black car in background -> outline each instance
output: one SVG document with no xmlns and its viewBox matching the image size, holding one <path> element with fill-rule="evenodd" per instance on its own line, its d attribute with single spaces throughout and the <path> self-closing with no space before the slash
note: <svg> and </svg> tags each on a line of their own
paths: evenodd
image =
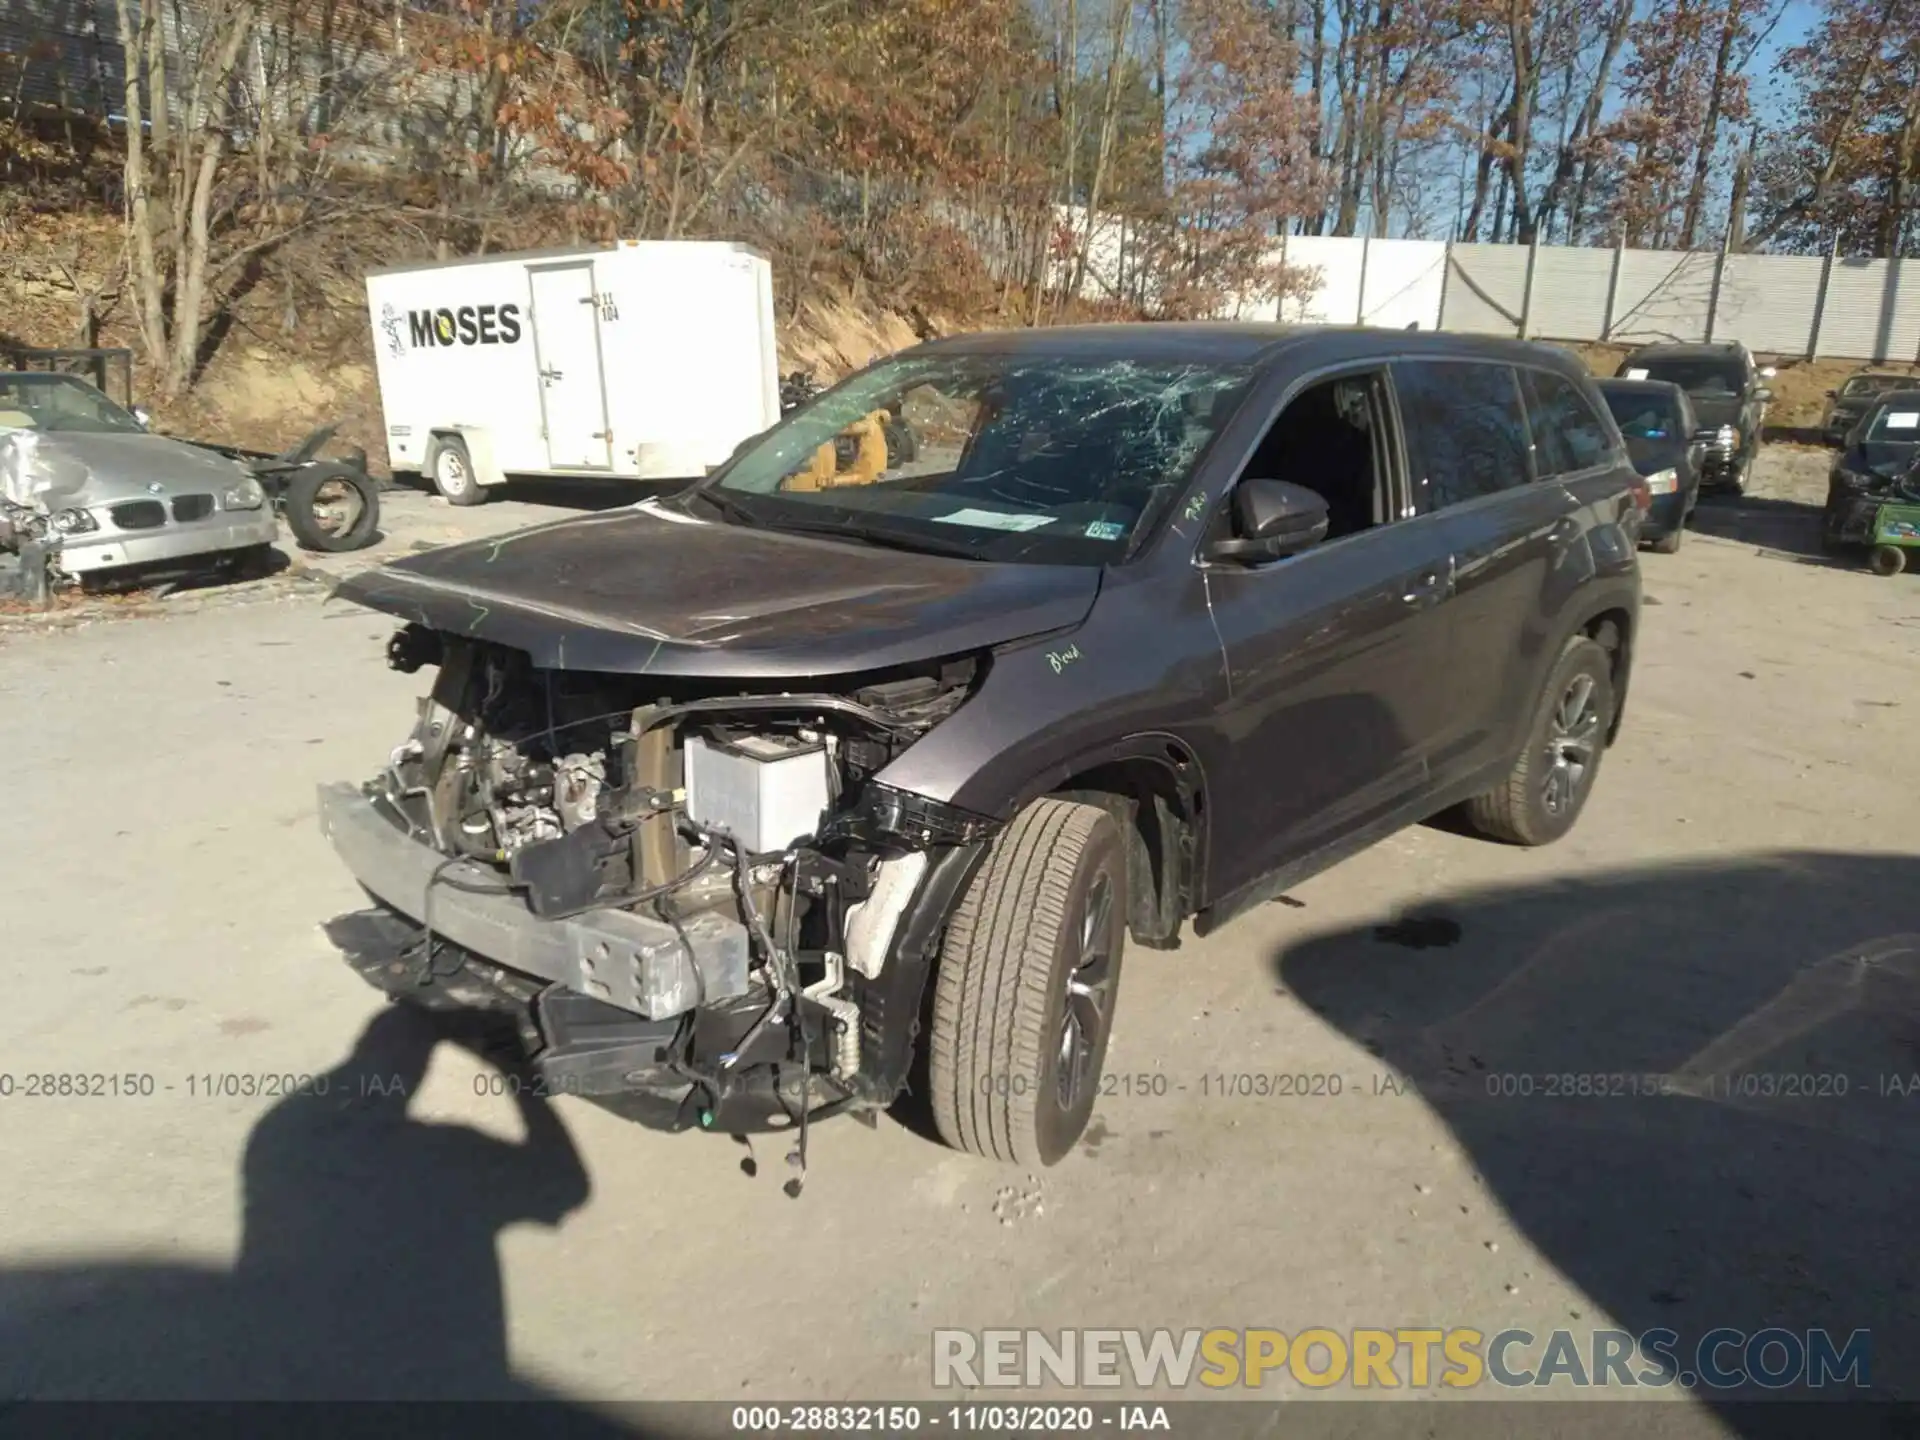
<svg viewBox="0 0 1920 1440">
<path fill-rule="evenodd" d="M 1911 380 L 1911 388 L 1881 393 L 1844 438 L 1844 446 L 1830 473 L 1828 498 L 1823 512 L 1822 539 L 1828 548 L 1840 549 L 1869 543 L 1875 512 L 1892 494 L 1894 487 L 1920 466 L 1920 380 Z"/>
<path fill-rule="evenodd" d="M 1836 389 L 1827 392 L 1829 402 L 1822 423 L 1823 438 L 1828 445 L 1841 446 L 1854 426 L 1873 406 L 1876 398 L 1890 391 L 1920 388 L 1920 377 L 1898 372 L 1862 369 L 1850 376 Z"/>
<path fill-rule="evenodd" d="M 1617 377 L 1672 382 L 1687 393 L 1706 441 L 1700 481 L 1704 488 L 1724 490 L 1737 495 L 1745 491 L 1760 446 L 1765 407 L 1773 392 L 1763 383 L 1774 375 L 1773 367 L 1758 367 L 1750 351 L 1738 342 L 1703 344 L 1664 344 L 1641 347 L 1622 361 Z"/>
<path fill-rule="evenodd" d="M 1698 436 L 1698 422 L 1687 394 L 1677 386 L 1666 381 L 1609 378 L 1597 384 L 1624 439 L 1633 466 L 1647 480 L 1652 499 L 1639 538 L 1657 552 L 1670 554 L 1680 549 L 1688 520 L 1697 502 L 1700 485 L 1700 468 L 1706 442 Z"/>
</svg>

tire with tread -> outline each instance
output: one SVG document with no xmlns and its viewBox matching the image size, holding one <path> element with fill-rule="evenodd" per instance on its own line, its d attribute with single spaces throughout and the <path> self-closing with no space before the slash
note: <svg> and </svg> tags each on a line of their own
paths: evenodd
<svg viewBox="0 0 1920 1440">
<path fill-rule="evenodd" d="M 928 1061 L 934 1121 L 944 1141 L 972 1154 L 1025 1165 L 1053 1165 L 1081 1138 L 1097 1095 L 1126 937 L 1126 850 L 1121 829 L 1107 809 L 1048 797 L 1029 804 L 996 836 L 980 869 L 953 911 L 939 954 Z M 1070 1111 L 1059 1102 L 1057 1061 L 1068 979 L 1081 959 L 1081 927 L 1102 876 L 1107 881 L 1109 960 L 1104 1017 L 1092 1047 L 1091 1080 Z"/>
<path fill-rule="evenodd" d="M 459 435 L 438 435 L 431 441 L 426 459 L 426 475 L 436 491 L 452 505 L 470 506 L 484 503 L 488 497 L 486 488 L 479 484 L 465 441 Z M 465 476 L 465 485 L 450 485 L 448 473 L 443 473 L 442 456 L 451 457 L 458 473 Z"/>
<path fill-rule="evenodd" d="M 1522 751 L 1505 781 L 1465 802 L 1466 822 L 1483 837 L 1515 844 L 1538 847 L 1559 839 L 1571 829 L 1594 786 L 1614 712 L 1612 658 L 1607 649 L 1583 633 L 1568 639 L 1536 702 Z M 1600 741 L 1568 811 L 1557 817 L 1546 809 L 1543 793 L 1549 734 L 1557 707 L 1576 677 L 1583 673 L 1595 679 Z"/>
<path fill-rule="evenodd" d="M 1876 576 L 1889 577 L 1900 574 L 1906 567 L 1907 560 L 1903 549 L 1889 545 L 1879 545 L 1873 551 L 1869 559 L 1870 568 Z"/>
<path fill-rule="evenodd" d="M 362 549 L 376 538 L 379 520 L 378 485 L 366 474 L 344 466 L 309 464 L 288 478 L 281 512 L 300 547 L 312 552 L 335 553 Z M 325 529 L 316 519 L 314 510 L 321 488 L 334 483 L 352 486 L 361 508 L 350 525 L 338 531 Z"/>
</svg>

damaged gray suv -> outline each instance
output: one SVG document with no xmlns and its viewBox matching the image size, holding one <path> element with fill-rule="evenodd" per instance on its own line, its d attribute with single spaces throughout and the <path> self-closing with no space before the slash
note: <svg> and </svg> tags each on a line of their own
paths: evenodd
<svg viewBox="0 0 1920 1440">
<path fill-rule="evenodd" d="M 1094 1103 L 1128 946 L 1167 949 L 1390 833 L 1454 807 L 1483 834 L 1524 845 L 1551 842 L 1574 824 L 1621 719 L 1639 610 L 1636 531 L 1648 497 L 1584 368 L 1547 346 L 1417 333 L 1243 325 L 1151 325 L 988 333 L 926 344 L 871 366 L 754 437 L 717 473 L 674 497 L 413 557 L 346 582 L 340 594 L 406 621 L 388 646 L 392 666 L 436 672 L 411 734 L 371 782 L 323 787 L 320 814 L 337 853 L 376 900 L 354 962 L 383 989 L 425 1004 L 511 1011 L 547 1092 L 618 1096 L 621 1111 L 669 1128 L 798 1129 L 837 1110 L 872 1115 L 922 1085 L 940 1134 L 959 1148 L 1027 1165 L 1057 1162 L 1081 1136 Z"/>
</svg>

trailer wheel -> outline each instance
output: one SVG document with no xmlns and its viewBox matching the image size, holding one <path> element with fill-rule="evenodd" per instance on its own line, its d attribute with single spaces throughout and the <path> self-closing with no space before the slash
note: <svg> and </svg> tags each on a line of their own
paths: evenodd
<svg viewBox="0 0 1920 1440">
<path fill-rule="evenodd" d="M 1874 549 L 1869 560 L 1870 567 L 1875 576 L 1890 577 L 1900 574 L 1906 565 L 1905 552 L 1900 548 L 1889 545 L 1881 545 Z"/>
<path fill-rule="evenodd" d="M 463 439 L 455 434 L 433 437 L 427 459 L 427 471 L 437 492 L 453 505 L 468 506 L 483 503 L 487 497 L 485 489 L 478 483 L 467 447 Z"/>
</svg>

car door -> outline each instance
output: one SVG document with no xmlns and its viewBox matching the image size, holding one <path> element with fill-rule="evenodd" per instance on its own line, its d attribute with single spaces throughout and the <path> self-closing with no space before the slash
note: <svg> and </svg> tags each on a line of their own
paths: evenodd
<svg viewBox="0 0 1920 1440">
<path fill-rule="evenodd" d="M 1522 693 L 1556 618 L 1546 599 L 1560 554 L 1580 537 L 1576 505 L 1561 484 L 1536 481 L 1536 448 L 1515 366 L 1478 359 L 1426 358 L 1396 362 L 1394 377 L 1415 463 L 1415 503 L 1421 512 L 1439 516 L 1453 559 L 1455 592 L 1450 608 L 1446 712 L 1439 723 L 1432 762 L 1437 785 L 1445 786 L 1510 758 L 1534 698 Z M 1560 465 L 1557 451 L 1544 460 L 1549 470 Z M 1543 427 L 1551 445 L 1557 444 L 1550 427 Z"/>
<path fill-rule="evenodd" d="M 1384 368 L 1369 371 L 1375 485 L 1373 523 L 1285 559 L 1258 565 L 1205 564 L 1208 599 L 1227 665 L 1228 691 L 1216 718 L 1234 768 L 1214 789 L 1215 811 L 1210 864 L 1213 895 L 1223 897 L 1294 861 L 1324 850 L 1399 809 L 1423 788 L 1447 656 L 1445 606 L 1451 587 L 1448 544 L 1436 520 L 1406 515 L 1403 445 Z M 1315 485 L 1310 462 L 1265 477 Z"/>
<path fill-rule="evenodd" d="M 611 462 L 611 428 L 608 421 L 592 263 L 580 262 L 532 267 L 529 272 L 534 339 L 540 383 L 548 464 L 554 469 L 607 469 Z"/>
</svg>

